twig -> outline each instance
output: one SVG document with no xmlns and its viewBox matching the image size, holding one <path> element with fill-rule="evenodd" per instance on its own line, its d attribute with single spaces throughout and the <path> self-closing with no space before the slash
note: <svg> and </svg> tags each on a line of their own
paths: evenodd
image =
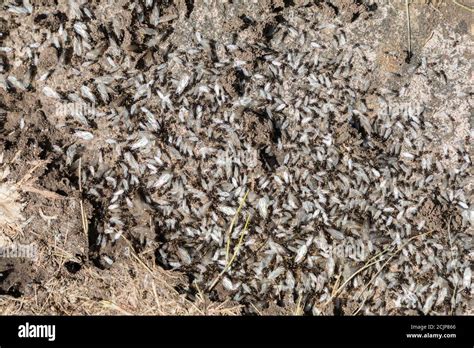
<svg viewBox="0 0 474 348">
<path fill-rule="evenodd" d="M 441 11 L 430 2 L 429 5 L 431 7 L 440 14 L 441 14 Z"/>
<path fill-rule="evenodd" d="M 332 297 L 334 297 L 335 290 L 338 289 L 338 288 L 342 274 L 342 271 L 337 278 L 335 284 L 333 288 L 333 290 L 331 294 Z"/>
<path fill-rule="evenodd" d="M 453 0 L 454 3 L 459 6 L 468 11 L 472 13 L 473 11 L 474 13 L 474 9 L 460 3 L 456 0 Z"/>
<path fill-rule="evenodd" d="M 456 298 L 458 285 L 458 281 L 456 281 L 455 288 L 453 292 L 453 294 L 451 300 L 451 313 L 449 314 L 453 315 L 456 307 Z"/>
<path fill-rule="evenodd" d="M 152 280 L 151 283 L 152 284 L 152 288 L 154 296 L 155 302 L 158 308 L 160 305 L 160 303 L 156 289 L 155 282 L 155 280 Z"/>
<path fill-rule="evenodd" d="M 434 31 L 431 31 L 429 38 L 426 40 L 422 48 L 423 49 L 429 41 L 430 41 L 434 34 Z"/>
<path fill-rule="evenodd" d="M 450 261 L 452 261 L 453 257 L 453 251 L 451 235 L 451 221 L 452 217 L 450 215 L 448 223 L 448 238 L 450 249 Z M 458 283 L 457 281 L 455 287 L 451 301 L 451 315 L 453 315 L 455 308 L 456 302 L 455 304 L 456 299 L 455 298 L 457 290 Z"/>
<path fill-rule="evenodd" d="M 101 300 L 99 303 L 105 308 L 109 309 L 113 309 L 116 310 L 125 315 L 131 315 L 133 314 L 128 311 L 127 311 L 119 306 L 115 303 L 107 300 Z"/>
<path fill-rule="evenodd" d="M 197 290 L 198 296 L 196 297 L 200 298 L 204 308 L 203 309 L 203 313 L 204 315 L 208 315 L 208 305 L 207 300 L 204 294 L 200 288 L 197 282 L 194 282 L 194 285 Z"/>
<path fill-rule="evenodd" d="M 407 23 L 408 39 L 408 60 L 411 59 L 412 54 L 411 45 L 411 26 L 410 21 L 409 4 L 409 0 L 405 0 L 406 8 Z"/>
<path fill-rule="evenodd" d="M 64 199 L 64 197 L 54 192 L 49 191 L 37 188 L 36 189 L 33 185 L 38 178 L 33 178 L 33 172 L 39 168 L 49 163 L 49 160 L 41 161 L 33 161 L 34 164 L 22 178 L 16 183 L 16 187 L 20 190 L 24 192 L 36 193 L 50 199 Z"/>
<path fill-rule="evenodd" d="M 252 303 L 250 303 L 251 305 L 255 310 L 259 316 L 262 316 L 262 314 L 258 308 Z"/>
<path fill-rule="evenodd" d="M 450 215 L 448 223 L 448 238 L 450 249 L 450 260 L 452 260 L 453 255 L 452 250 L 453 246 L 452 248 L 451 230 L 451 222 L 452 218 Z"/>
<path fill-rule="evenodd" d="M 24 185 L 19 187 L 23 192 L 35 193 L 43 196 L 50 199 L 58 199 L 56 200 L 64 199 L 64 197 L 60 195 L 53 192 L 36 188 L 30 185 Z"/>
<path fill-rule="evenodd" d="M 31 163 L 35 163 L 34 164 L 17 184 L 18 186 L 22 186 L 26 184 L 27 182 L 31 182 L 33 172 L 40 167 L 49 163 L 49 161 L 47 160 L 45 161 L 35 161 Z M 34 178 L 33 181 L 35 180 Z"/>
<path fill-rule="evenodd" d="M 82 196 L 82 158 L 79 158 L 78 174 L 79 186 L 80 195 L 81 195 L 80 199 L 81 219 L 84 233 L 87 239 L 88 237 L 88 230 L 87 215 L 86 215 L 83 203 Z"/>
</svg>

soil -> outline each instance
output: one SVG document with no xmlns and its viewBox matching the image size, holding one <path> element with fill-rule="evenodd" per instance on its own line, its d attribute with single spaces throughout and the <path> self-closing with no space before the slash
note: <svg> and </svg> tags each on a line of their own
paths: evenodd
<svg viewBox="0 0 474 348">
<path fill-rule="evenodd" d="M 123 221 L 129 229 L 125 239 L 119 239 L 111 249 L 98 248 L 95 243 L 97 235 L 102 232 L 101 213 L 107 202 L 101 198 L 113 194 L 112 187 L 104 187 L 98 198 L 82 192 L 78 178 L 79 168 L 77 160 L 80 156 L 84 169 L 98 161 L 97 154 L 101 154 L 103 172 L 107 171 L 109 161 L 114 162 L 117 155 L 100 140 L 118 136 L 115 129 L 103 126 L 99 119 L 93 124 L 95 139 L 86 146 L 83 141 L 65 131 L 64 126 L 74 121 L 58 114 L 56 104 L 42 94 L 39 86 L 32 85 L 28 90 L 8 93 L 0 87 L 0 109 L 7 110 L 5 119 L 0 118 L 0 153 L 11 171 L 7 179 L 12 183 L 20 181 L 39 160 L 43 162 L 33 173 L 35 187 L 55 195 L 22 192 L 24 221 L 19 222 L 22 231 L 15 238 L 16 243 L 38 245 L 38 256 L 36 260 L 17 258 L 0 258 L 0 296 L 4 295 L 0 312 L 56 314 L 141 312 L 140 295 L 153 301 L 153 290 L 147 290 L 146 296 L 138 292 L 122 306 L 96 307 L 105 300 L 115 304 L 121 295 L 120 282 L 111 279 L 111 274 L 132 283 L 138 276 L 134 272 L 148 273 L 136 262 L 135 253 L 149 267 L 164 268 L 154 251 L 160 244 L 160 231 L 155 230 L 150 207 L 137 190 L 131 221 Z M 337 17 L 343 22 L 360 21 L 359 32 L 350 33 L 371 42 L 378 41 L 377 64 L 371 83 L 397 89 L 407 84 L 412 67 L 420 62 L 435 29 L 444 34 L 474 35 L 471 14 L 460 7 L 436 1 L 417 2 L 411 6 L 412 54 L 408 60 L 404 2 L 388 5 L 363 5 L 360 1 L 334 0 L 329 1 L 283 0 L 250 2 L 244 6 L 233 6 L 231 1 L 213 2 L 208 6 L 192 1 L 165 1 L 160 16 L 169 16 L 168 28 L 174 28 L 166 43 L 172 45 L 174 40 L 190 40 L 198 29 L 206 38 L 242 42 L 256 42 L 272 36 L 278 23 L 294 11 L 320 12 L 329 18 Z M 59 6 L 50 6 L 47 0 L 35 6 L 34 14 L 21 21 L 0 9 L 0 47 L 32 41 L 47 31 L 57 31 L 68 12 L 66 1 L 59 1 Z M 255 173 L 274 169 L 285 157 L 278 149 L 278 125 L 249 110 L 240 110 L 243 121 L 242 137 L 249 137 L 260 152 L 254 156 L 263 159 L 256 162 Z M 35 77 L 52 71 L 49 85 L 61 93 L 73 90 L 79 91 L 80 85 L 98 73 L 99 66 L 72 72 L 58 66 L 58 51 L 49 46 L 40 52 Z M 427 200 L 420 215 L 433 230 L 449 223 L 451 231 L 456 231 L 461 223 L 459 215 L 453 214 L 450 207 L 441 207 Z M 134 47 L 146 37 L 139 29 L 132 38 L 126 30 L 123 45 L 129 47 L 134 65 L 142 59 L 160 65 L 160 55 L 144 56 Z M 199 293 L 186 276 L 175 281 L 167 272 L 165 277 L 180 294 L 175 301 L 195 301 Z M 221 84 L 230 95 L 237 96 L 245 90 L 245 78 L 239 70 L 230 71 Z M 117 1 L 116 5 L 99 12 L 105 17 L 116 16 L 123 26 L 134 26 L 130 11 L 121 11 L 126 1 Z M 258 310 L 261 314 L 294 314 L 296 299 L 285 299 Z M 83 294 L 65 295 L 64 299 L 50 299 L 55 290 L 78 288 L 83 281 L 95 288 Z M 9 75 L 25 76 L 29 67 L 11 60 L 7 66 Z M 338 130 L 336 141 L 344 144 L 357 130 L 347 125 Z M 366 101 L 370 113 L 377 113 L 379 106 L 376 97 L 369 94 Z M 239 59 L 251 64 L 258 52 L 241 51 Z M 219 285 L 214 299 L 220 304 L 229 296 L 226 290 Z M 446 131 L 445 143 L 456 141 L 459 132 Z M 337 313 L 341 304 L 337 303 L 326 309 L 328 315 Z M 99 29 L 92 27 L 92 39 L 101 35 Z M 11 298 L 25 301 L 23 307 L 17 307 Z M 216 55 L 224 56 L 226 51 L 216 46 Z M 81 203 L 85 212 L 86 228 L 82 220 Z M 104 255 L 113 260 L 112 265 L 104 261 Z M 466 122 L 460 119 L 459 124 L 464 128 Z M 51 304 L 45 307 L 34 302 Z M 29 26 L 39 29 L 33 33 Z M 130 97 L 124 93 L 123 102 Z M 6 55 L 0 51 L 0 60 Z"/>
</svg>

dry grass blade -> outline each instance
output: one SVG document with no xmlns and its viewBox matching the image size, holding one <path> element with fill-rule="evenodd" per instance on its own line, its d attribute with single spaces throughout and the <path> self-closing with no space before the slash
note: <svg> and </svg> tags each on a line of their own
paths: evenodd
<svg viewBox="0 0 474 348">
<path fill-rule="evenodd" d="M 231 224 L 227 233 L 226 255 L 226 262 L 228 262 L 228 260 L 230 252 L 230 243 L 232 231 L 235 224 L 237 220 L 241 210 L 246 201 L 247 197 L 249 193 L 249 190 L 247 190 L 239 205 L 239 206 L 231 222 Z"/>
<path fill-rule="evenodd" d="M 211 284 L 207 291 L 209 291 L 213 289 L 223 275 L 231 268 L 232 264 L 237 256 L 240 249 L 243 243 L 243 239 L 249 223 L 250 221 L 250 215 L 248 215 L 246 220 L 245 225 L 240 234 L 238 243 L 234 249 L 233 255 L 224 268 Z"/>
<path fill-rule="evenodd" d="M 100 303 L 104 308 L 109 309 L 115 310 L 119 312 L 124 315 L 131 315 L 133 314 L 129 312 L 122 308 L 118 305 L 110 301 L 106 300 L 102 300 Z"/>
<path fill-rule="evenodd" d="M 152 277 L 153 278 L 158 280 L 162 280 L 135 252 L 133 247 L 131 243 L 127 240 L 125 236 L 121 235 L 122 237 L 126 242 L 129 246 L 129 249 L 133 258 L 146 270 L 147 270 Z M 172 291 L 175 295 L 179 296 L 179 294 L 177 290 L 171 285 L 164 281 L 163 284 Z M 188 300 L 184 298 L 185 302 L 186 302 L 196 309 L 199 313 L 199 314 L 204 315 L 204 313 L 202 313 L 201 309 L 196 306 L 195 304 Z"/>
<path fill-rule="evenodd" d="M 400 252 L 413 240 L 420 237 L 433 233 L 433 231 L 429 231 L 429 232 L 424 233 L 414 236 L 410 238 L 400 247 L 394 252 L 393 252 L 387 260 L 371 279 L 369 281 L 364 287 L 361 292 L 361 294 L 365 292 L 366 289 L 370 287 L 378 276 L 385 268 L 390 261 Z M 353 313 L 354 315 L 360 311 L 360 310 L 363 306 L 366 300 L 365 298 L 364 300 L 357 310 Z M 360 298 L 360 294 L 359 297 L 357 298 Z"/>
<path fill-rule="evenodd" d="M 234 252 L 231 259 L 229 260 L 228 265 L 227 267 L 230 268 L 230 267 L 234 261 L 241 247 L 243 242 L 243 238 L 248 227 L 248 226 L 250 219 L 250 215 L 248 215 L 243 229 L 240 235 L 238 243 L 234 250 Z"/>
<path fill-rule="evenodd" d="M 300 316 L 304 313 L 303 309 L 301 305 L 301 300 L 302 296 L 300 295 L 299 294 L 297 301 L 295 310 L 294 315 L 296 316 Z"/>
<path fill-rule="evenodd" d="M 331 296 L 325 304 L 326 305 L 330 303 L 345 287 L 354 277 L 363 271 L 369 268 L 375 264 L 379 262 L 379 260 L 375 260 L 375 261 L 368 263 L 367 263 L 362 267 L 356 271 L 340 286 L 335 290 Z"/>
<path fill-rule="evenodd" d="M 330 303 L 343 289 L 356 275 L 365 270 L 369 268 L 373 265 L 379 262 L 379 258 L 384 254 L 390 250 L 390 248 L 387 248 L 374 256 L 365 263 L 365 265 L 353 273 L 341 286 L 337 287 L 337 286 L 339 282 L 339 278 L 336 282 L 336 284 L 330 298 L 325 304 L 326 305 Z"/>
</svg>

